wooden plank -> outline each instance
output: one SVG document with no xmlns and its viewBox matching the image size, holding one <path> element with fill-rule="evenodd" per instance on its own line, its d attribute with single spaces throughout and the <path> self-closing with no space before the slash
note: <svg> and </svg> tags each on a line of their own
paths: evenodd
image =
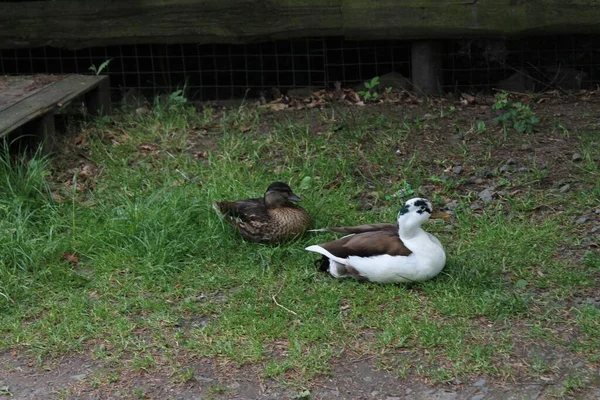
<svg viewBox="0 0 600 400">
<path fill-rule="evenodd" d="M 37 140 L 37 142 L 43 144 L 43 153 L 47 154 L 53 151 L 56 145 L 55 124 L 54 113 L 51 112 L 44 115 L 36 120 L 34 130 L 33 132 Z"/>
<path fill-rule="evenodd" d="M 419 93 L 427 95 L 439 95 L 440 91 L 442 76 L 441 41 L 419 41 L 412 41 L 411 47 L 412 85 Z"/>
<path fill-rule="evenodd" d="M 73 49 L 97 46 L 144 43 L 245 43 L 254 41 L 302 37 L 337 36 L 359 39 L 443 39 L 457 37 L 505 36 L 510 37 L 537 34 L 582 34 L 600 33 L 600 0 L 334 0 L 142 0 L 138 1 L 76 0 L 0 2 L 0 49 L 36 47 L 46 45 Z"/>
<path fill-rule="evenodd" d="M 47 86 L 59 80 L 64 79 L 67 75 L 21 75 L 19 76 L 0 76 L 0 111 L 21 100 L 26 97 L 31 95 L 41 90 Z"/>
<path fill-rule="evenodd" d="M 75 98 L 86 93 L 104 80 L 108 80 L 107 76 L 97 76 L 69 75 L 64 78 L 43 88 L 43 89 L 11 105 L 0 112 L 0 137 L 3 136 L 26 123 L 35 119 L 57 108 L 65 106 Z"/>
<path fill-rule="evenodd" d="M 111 106 L 110 91 L 109 82 L 108 78 L 103 80 L 99 81 L 97 86 L 89 91 L 85 96 L 85 102 L 87 107 L 87 111 L 92 115 L 101 116 L 110 113 Z"/>
</svg>

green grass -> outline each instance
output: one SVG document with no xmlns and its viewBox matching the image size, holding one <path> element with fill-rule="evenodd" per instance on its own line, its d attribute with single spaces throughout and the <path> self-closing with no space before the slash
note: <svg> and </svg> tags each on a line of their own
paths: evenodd
<svg viewBox="0 0 600 400">
<path fill-rule="evenodd" d="M 70 352 L 89 352 L 93 357 L 133 371 L 150 371 L 158 366 L 173 364 L 177 383 L 193 380 L 193 370 L 180 367 L 178 362 L 195 356 L 224 358 L 237 364 L 262 363 L 265 376 L 309 378 L 331 372 L 333 360 L 345 354 L 377 355 L 382 366 L 402 374 L 415 373 L 441 381 L 468 374 L 511 374 L 501 361 L 512 356 L 523 332 L 512 329 L 527 324 L 553 326 L 555 306 L 568 313 L 563 324 L 574 324 L 582 339 L 575 351 L 598 358 L 597 309 L 560 306 L 556 303 L 591 287 L 599 268 L 597 253 L 590 253 L 581 264 L 558 257 L 560 248 L 577 236 L 566 214 L 550 214 L 542 221 L 531 218 L 531 205 L 547 200 L 543 193 L 524 193 L 475 213 L 468 206 L 471 195 L 458 191 L 455 184 L 437 179 L 450 161 L 429 158 L 422 150 L 400 158 L 393 148 L 410 149 L 410 141 L 431 127 L 419 117 L 407 117 L 403 123 L 390 115 L 360 114 L 360 110 L 314 111 L 275 120 L 248 107 L 219 114 L 210 110 L 200 113 L 176 96 L 140 115 L 123 114 L 85 126 L 93 174 L 82 175 L 75 169 L 71 183 L 55 182 L 58 172 L 52 161 L 38 156 L 17 159 L 3 152 L 0 161 L 0 206 L 2 234 L 0 245 L 0 348 L 21 348 L 42 359 Z M 408 187 L 437 186 L 430 197 L 438 206 L 451 197 L 461 202 L 451 224 L 430 223 L 427 229 L 439 236 L 448 252 L 448 264 L 439 278 L 417 285 L 380 286 L 332 279 L 314 270 L 314 255 L 302 250 L 306 245 L 335 237 L 325 233 L 276 247 L 243 242 L 214 213 L 210 205 L 216 200 L 260 195 L 272 180 L 289 181 L 320 226 L 393 220 L 403 199 L 394 195 Z M 594 180 L 593 148 L 588 139 L 582 140 L 585 176 Z M 582 204 L 597 204 L 597 191 L 573 194 L 567 214 Z M 369 193 L 376 206 L 366 211 L 355 208 L 359 193 Z M 542 327 L 525 335 L 554 344 Z M 533 371 L 546 370 L 542 360 L 530 360 Z M 62 258 L 66 252 L 79 258 L 76 264 Z M 207 151 L 205 160 L 194 157 L 197 150 Z"/>
</svg>

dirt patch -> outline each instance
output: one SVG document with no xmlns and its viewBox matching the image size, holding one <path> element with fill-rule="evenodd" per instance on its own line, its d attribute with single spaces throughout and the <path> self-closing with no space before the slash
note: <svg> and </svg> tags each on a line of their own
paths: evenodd
<svg viewBox="0 0 600 400">
<path fill-rule="evenodd" d="M 525 381 L 514 382 L 483 377 L 475 377 L 466 381 L 456 380 L 443 384 L 428 384 L 417 379 L 409 379 L 396 376 L 376 367 L 376 359 L 338 359 L 329 376 L 317 379 L 306 385 L 290 384 L 262 377 L 255 367 L 236 368 L 227 364 L 219 365 L 210 361 L 193 361 L 175 371 L 158 369 L 143 373 L 124 371 L 116 378 L 110 378 L 111 368 L 83 356 L 65 357 L 43 367 L 35 366 L 34 362 L 5 352 L 0 357 L 0 393 L 18 399 L 51 399 L 62 398 L 95 399 L 117 398 L 174 399 L 188 400 L 204 398 L 223 399 L 336 399 L 345 400 L 368 399 L 387 400 L 410 399 L 418 400 L 433 399 L 442 400 L 465 399 L 543 399 L 555 397 L 586 399 L 596 399 L 600 397 L 600 371 L 589 369 L 584 362 L 571 363 L 561 359 L 561 373 L 554 376 L 543 376 Z M 566 379 L 574 372 L 588 383 L 585 388 L 565 393 Z M 556 350 L 541 350 L 540 356 L 554 359 L 557 355 Z M 184 375 L 186 382 L 180 382 Z"/>
</svg>

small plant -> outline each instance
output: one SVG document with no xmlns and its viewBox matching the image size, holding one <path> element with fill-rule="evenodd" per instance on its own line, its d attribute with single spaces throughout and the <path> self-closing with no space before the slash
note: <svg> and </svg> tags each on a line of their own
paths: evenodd
<svg viewBox="0 0 600 400">
<path fill-rule="evenodd" d="M 529 105 L 520 103 L 521 102 L 513 103 L 508 100 L 508 95 L 505 93 L 496 94 L 496 101 L 492 107 L 495 110 L 501 110 L 505 112 L 493 119 L 496 124 L 501 124 L 506 134 L 507 127 L 511 127 L 518 132 L 530 134 L 534 132 L 539 124 L 539 118 L 534 114 Z"/>
<path fill-rule="evenodd" d="M 227 392 L 227 387 L 221 384 L 216 384 L 218 385 L 211 386 L 208 390 L 209 393 L 212 394 L 223 394 Z"/>
<path fill-rule="evenodd" d="M 187 383 L 193 381 L 195 377 L 195 372 L 193 368 L 189 367 L 184 367 L 180 372 L 178 381 L 182 383 Z"/>
<path fill-rule="evenodd" d="M 481 134 L 485 132 L 486 130 L 486 125 L 484 121 L 478 121 L 476 125 L 476 132 L 479 134 Z"/>
<path fill-rule="evenodd" d="M 305 390 L 290 397 L 292 399 L 306 400 L 310 400 L 312 398 L 309 390 L 305 389 Z"/>
<path fill-rule="evenodd" d="M 404 182 L 403 188 L 399 189 L 398 191 L 391 195 L 386 195 L 384 196 L 385 200 L 389 201 L 396 197 L 400 198 L 404 198 L 408 196 L 412 196 L 415 192 L 411 187 L 411 186 L 408 182 Z"/>
<path fill-rule="evenodd" d="M 93 72 L 94 72 L 95 75 L 99 75 L 103 70 L 107 68 L 112 59 L 107 59 L 98 66 L 92 64 L 88 69 L 89 70 Z"/>
<path fill-rule="evenodd" d="M 366 89 L 366 90 L 357 92 L 366 101 L 376 101 L 379 97 L 376 91 L 376 87 L 380 84 L 379 77 L 376 76 L 370 80 L 363 83 Z M 391 92 L 391 88 L 390 89 Z"/>
</svg>

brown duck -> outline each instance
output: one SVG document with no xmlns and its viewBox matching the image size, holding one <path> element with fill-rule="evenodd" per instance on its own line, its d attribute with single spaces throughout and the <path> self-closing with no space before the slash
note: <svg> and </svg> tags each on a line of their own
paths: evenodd
<svg viewBox="0 0 600 400">
<path fill-rule="evenodd" d="M 229 201 L 215 202 L 213 208 L 248 241 L 270 243 L 276 243 L 292 239 L 301 235 L 311 227 L 312 221 L 307 212 L 301 207 L 292 203 L 301 201 L 301 198 L 297 196 L 287 184 L 282 182 L 273 182 L 267 189 L 263 197 L 227 202 Z"/>
</svg>

